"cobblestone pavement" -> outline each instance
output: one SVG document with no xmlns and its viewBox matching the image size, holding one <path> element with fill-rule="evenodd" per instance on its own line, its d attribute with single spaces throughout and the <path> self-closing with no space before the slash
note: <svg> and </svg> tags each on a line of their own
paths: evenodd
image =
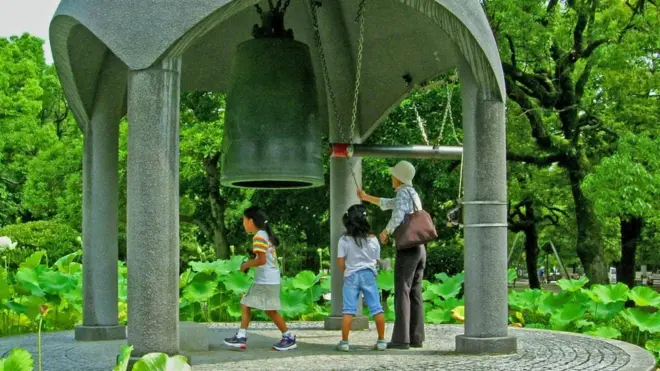
<svg viewBox="0 0 660 371">
<path fill-rule="evenodd" d="M 376 351 L 372 350 L 376 337 L 375 329 L 353 332 L 351 336 L 351 351 L 347 353 L 336 352 L 334 346 L 340 337 L 337 331 L 324 331 L 321 323 L 290 323 L 298 339 L 299 349 L 285 352 L 271 351 L 270 346 L 279 340 L 279 333 L 272 324 L 254 323 L 248 333 L 249 345 L 247 350 L 241 351 L 229 349 L 222 344 L 222 338 L 232 336 L 237 324 L 209 324 L 210 352 L 189 354 L 195 371 L 208 370 L 397 370 L 405 369 L 430 370 L 463 370 L 486 371 L 549 370 L 556 371 L 600 370 L 651 371 L 656 369 L 653 357 L 643 349 L 627 343 L 568 333 L 510 328 L 510 334 L 518 337 L 519 349 L 517 354 L 493 356 L 470 356 L 455 354 L 454 337 L 463 333 L 463 327 L 452 325 L 427 325 L 426 341 L 422 349 Z M 115 341 L 84 343 L 74 341 L 72 331 L 46 333 L 43 338 L 43 371 L 96 370 L 111 370 L 120 347 L 126 341 Z M 14 347 L 26 348 L 36 356 L 36 335 L 25 335 L 0 339 L 0 354 L 4 354 Z M 391 334 L 392 326 L 388 323 L 387 334 Z"/>
</svg>

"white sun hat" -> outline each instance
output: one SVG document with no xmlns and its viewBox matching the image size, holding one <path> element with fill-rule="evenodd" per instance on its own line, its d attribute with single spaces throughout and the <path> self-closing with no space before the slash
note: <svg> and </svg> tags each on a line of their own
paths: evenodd
<svg viewBox="0 0 660 371">
<path fill-rule="evenodd" d="M 408 185 L 412 185 L 412 181 L 415 175 L 415 170 L 414 166 L 410 163 L 406 161 L 400 161 L 393 167 L 389 167 L 390 174 L 398 179 L 403 183 Z"/>
</svg>

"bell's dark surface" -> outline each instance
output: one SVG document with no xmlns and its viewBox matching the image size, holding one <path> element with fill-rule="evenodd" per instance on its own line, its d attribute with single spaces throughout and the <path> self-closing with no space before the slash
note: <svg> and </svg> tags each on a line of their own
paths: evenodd
<svg viewBox="0 0 660 371">
<path fill-rule="evenodd" d="M 320 186 L 324 183 L 323 173 L 321 132 L 318 111 L 317 91 L 309 49 L 305 44 L 294 40 L 274 38 L 264 38 L 247 41 L 238 45 L 232 68 L 232 78 L 227 97 L 223 149 L 221 182 L 223 186 L 270 189 L 290 189 Z"/>
</svg>

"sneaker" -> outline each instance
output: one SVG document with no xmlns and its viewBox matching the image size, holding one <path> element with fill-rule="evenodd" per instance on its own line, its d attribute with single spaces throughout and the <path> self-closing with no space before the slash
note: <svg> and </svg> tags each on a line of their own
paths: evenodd
<svg viewBox="0 0 660 371">
<path fill-rule="evenodd" d="M 227 338 L 224 340 L 224 344 L 226 345 L 234 348 L 245 349 L 247 348 L 247 339 L 246 337 L 242 337 L 240 338 L 235 335 L 231 338 Z"/>
<path fill-rule="evenodd" d="M 374 349 L 379 351 L 383 351 L 387 349 L 388 345 L 386 340 L 378 340 L 374 348 Z"/>
<path fill-rule="evenodd" d="M 280 351 L 285 351 L 295 349 L 297 348 L 296 340 L 295 336 L 291 337 L 285 336 L 283 336 L 281 340 L 277 344 L 273 345 L 273 349 Z"/>
<path fill-rule="evenodd" d="M 349 343 L 348 341 L 343 341 L 343 340 L 339 342 L 336 347 L 337 350 L 340 351 L 348 352 L 350 348 Z"/>
</svg>

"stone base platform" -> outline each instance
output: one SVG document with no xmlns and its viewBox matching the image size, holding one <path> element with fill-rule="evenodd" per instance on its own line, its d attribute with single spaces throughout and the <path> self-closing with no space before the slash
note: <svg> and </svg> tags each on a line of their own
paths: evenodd
<svg viewBox="0 0 660 371">
<path fill-rule="evenodd" d="M 209 324 L 209 352 L 191 352 L 193 370 L 378 370 L 420 369 L 425 370 L 517 371 L 522 370 L 564 370 L 577 371 L 586 370 L 655 371 L 655 359 L 642 348 L 623 342 L 561 332 L 510 328 L 510 334 L 518 339 L 518 350 L 516 354 L 491 356 L 456 354 L 455 349 L 455 336 L 463 334 L 463 327 L 455 325 L 427 325 L 426 340 L 422 349 L 376 351 L 371 350 L 377 338 L 374 325 L 368 330 L 352 332 L 350 339 L 353 348 L 347 353 L 338 352 L 333 348 L 340 339 L 340 332 L 323 330 L 323 322 L 288 324 L 297 337 L 299 349 L 285 352 L 272 351 L 270 347 L 280 339 L 280 332 L 270 323 L 253 323 L 248 333 L 248 349 L 243 351 L 230 349 L 222 344 L 223 338 L 233 336 L 238 324 Z M 100 370 L 111 370 L 120 347 L 126 340 L 90 342 L 75 342 L 73 331 L 43 334 L 43 369 L 49 371 Z M 22 347 L 32 352 L 36 359 L 36 335 L 29 335 L 0 338 L 0 355 L 5 355 L 12 347 Z M 387 338 L 392 332 L 392 324 L 387 324 Z"/>
</svg>

